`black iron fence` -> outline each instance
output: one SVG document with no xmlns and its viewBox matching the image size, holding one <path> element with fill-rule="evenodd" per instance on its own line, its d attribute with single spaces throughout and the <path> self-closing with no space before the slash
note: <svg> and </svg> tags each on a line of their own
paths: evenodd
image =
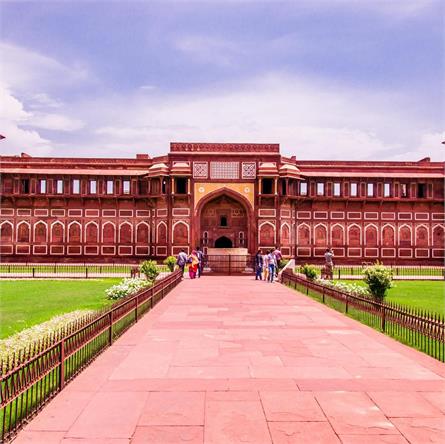
<svg viewBox="0 0 445 444">
<path fill-rule="evenodd" d="M 282 283 L 295 289 L 357 320 L 376 329 L 445 363 L 445 321 L 444 316 L 419 309 L 386 302 L 379 302 L 373 299 L 349 294 L 308 280 L 295 274 L 290 270 L 285 270 L 282 275 Z"/>
<path fill-rule="evenodd" d="M 91 316 L 86 317 L 64 329 L 49 336 L 26 350 L 22 350 L 0 363 L 0 442 L 11 439 L 18 430 L 68 383 L 118 337 L 124 332 L 183 279 L 179 270 L 168 275 L 153 286 L 118 302 L 110 308 Z"/>
<path fill-rule="evenodd" d="M 419 280 L 441 280 L 445 279 L 445 267 L 441 266 L 417 265 L 418 266 L 404 265 L 387 265 L 392 271 L 394 279 Z M 373 264 L 366 264 L 359 265 L 335 265 L 333 272 L 333 279 L 363 279 L 363 270 L 367 265 L 371 265 Z M 321 275 L 322 265 L 315 265 Z M 297 264 L 296 271 L 299 272 L 302 266 Z"/>
<path fill-rule="evenodd" d="M 79 278 L 84 279 L 93 278 L 132 277 L 138 274 L 138 265 L 132 264 L 105 264 L 95 263 L 87 264 L 45 263 L 0 263 L 0 278 L 12 278 L 16 279 L 23 278 Z M 168 267 L 163 265 L 158 265 L 160 272 L 168 272 Z"/>
<path fill-rule="evenodd" d="M 204 258 L 204 273 L 209 274 L 231 275 L 254 274 L 254 256 L 248 255 L 206 255 Z"/>
</svg>

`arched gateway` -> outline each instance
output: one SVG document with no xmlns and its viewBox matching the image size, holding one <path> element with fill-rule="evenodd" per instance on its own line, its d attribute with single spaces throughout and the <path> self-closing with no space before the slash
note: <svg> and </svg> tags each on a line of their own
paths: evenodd
<svg viewBox="0 0 445 444">
<path fill-rule="evenodd" d="M 230 190 L 225 189 L 213 193 L 203 198 L 197 207 L 196 212 L 198 224 L 196 233 L 199 238 L 199 244 L 206 248 L 229 248 L 246 249 L 250 252 L 254 251 L 255 247 L 252 240 L 252 209 L 249 202 L 241 195 Z"/>
</svg>

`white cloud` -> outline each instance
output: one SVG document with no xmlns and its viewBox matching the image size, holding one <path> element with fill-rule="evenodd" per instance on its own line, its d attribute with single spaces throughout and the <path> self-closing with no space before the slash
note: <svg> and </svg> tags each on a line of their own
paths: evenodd
<svg viewBox="0 0 445 444">
<path fill-rule="evenodd" d="M 31 117 L 27 122 L 28 126 L 44 129 L 58 131 L 67 131 L 69 132 L 79 130 L 85 126 L 84 122 L 78 119 L 73 119 L 63 115 L 57 114 L 36 114 Z"/>
</svg>

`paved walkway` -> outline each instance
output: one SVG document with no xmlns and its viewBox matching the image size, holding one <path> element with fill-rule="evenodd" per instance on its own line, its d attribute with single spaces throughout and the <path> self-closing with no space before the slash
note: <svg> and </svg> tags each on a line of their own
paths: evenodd
<svg viewBox="0 0 445 444">
<path fill-rule="evenodd" d="M 159 443 L 163 444 L 198 443 L 301 443 L 388 444 L 445 442 L 445 406 L 444 365 L 396 342 L 277 283 L 254 282 L 251 277 L 204 277 L 198 280 L 185 280 L 135 326 L 122 337 L 48 405 L 19 435 L 16 442 L 83 444 Z"/>
</svg>

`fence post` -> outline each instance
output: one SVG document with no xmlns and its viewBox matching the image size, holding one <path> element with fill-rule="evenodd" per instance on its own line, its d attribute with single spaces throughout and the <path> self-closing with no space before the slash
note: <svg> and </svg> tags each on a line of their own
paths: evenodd
<svg viewBox="0 0 445 444">
<path fill-rule="evenodd" d="M 60 362 L 59 367 L 59 390 L 63 390 L 65 383 L 65 340 L 62 338 L 60 345 L 59 358 Z"/>
<path fill-rule="evenodd" d="M 230 253 L 228 257 L 229 259 L 228 263 L 229 261 L 229 275 L 231 275 L 231 256 Z"/>
<path fill-rule="evenodd" d="M 345 309 L 345 312 L 347 315 L 348 311 L 349 299 L 349 295 L 346 293 Z"/>
<path fill-rule="evenodd" d="M 325 288 L 323 285 L 322 296 L 322 301 L 324 305 L 325 303 Z"/>
<path fill-rule="evenodd" d="M 340 274 L 341 272 L 340 267 L 338 270 L 338 277 L 339 281 L 341 278 Z"/>
<path fill-rule="evenodd" d="M 33 266 L 32 271 L 32 276 L 34 279 L 35 275 L 35 269 Z"/>
<path fill-rule="evenodd" d="M 109 344 L 112 345 L 113 341 L 113 311 L 111 310 L 109 314 Z"/>
<path fill-rule="evenodd" d="M 379 304 L 381 305 L 381 311 L 382 315 L 381 324 L 382 331 L 385 332 L 386 322 L 386 310 L 384 305 L 383 304 Z"/>
<path fill-rule="evenodd" d="M 86 266 L 85 271 L 85 278 L 88 278 L 88 269 Z"/>
<path fill-rule="evenodd" d="M 135 322 L 138 322 L 138 304 L 139 306 L 138 301 L 139 297 L 137 296 L 136 295 L 135 302 L 136 300 L 135 311 Z"/>
</svg>

